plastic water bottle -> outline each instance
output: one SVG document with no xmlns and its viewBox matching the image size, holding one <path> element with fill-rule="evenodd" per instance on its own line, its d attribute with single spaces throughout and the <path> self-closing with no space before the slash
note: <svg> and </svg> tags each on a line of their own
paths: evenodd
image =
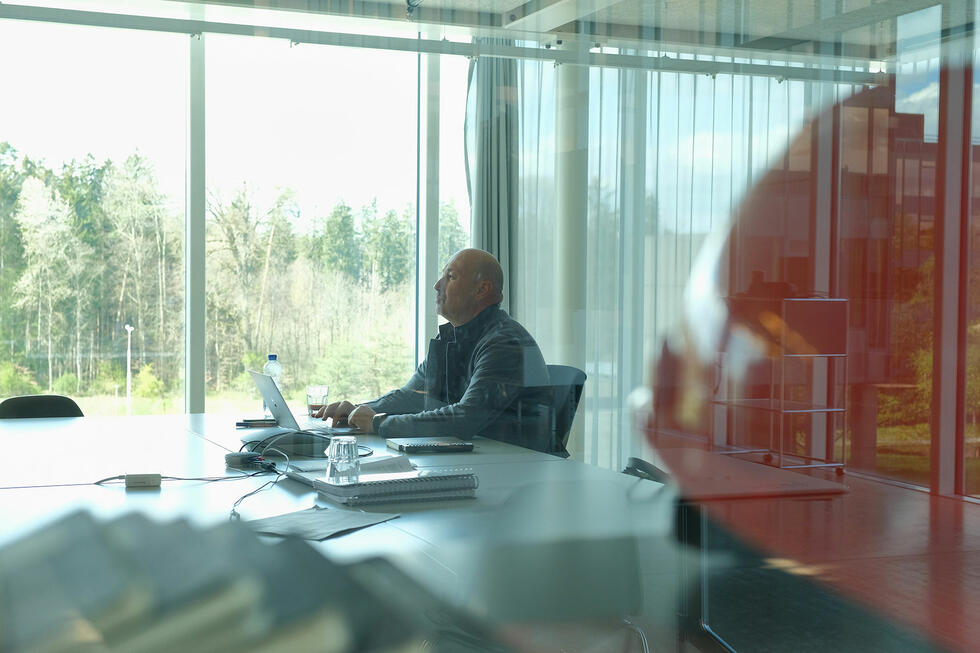
<svg viewBox="0 0 980 653">
<path fill-rule="evenodd" d="M 263 373 L 267 375 L 271 376 L 277 388 L 282 391 L 281 377 L 282 371 L 281 363 L 278 361 L 277 354 L 269 354 L 267 362 L 263 365 Z M 273 417 L 271 412 L 263 399 L 263 412 L 266 417 Z"/>
</svg>

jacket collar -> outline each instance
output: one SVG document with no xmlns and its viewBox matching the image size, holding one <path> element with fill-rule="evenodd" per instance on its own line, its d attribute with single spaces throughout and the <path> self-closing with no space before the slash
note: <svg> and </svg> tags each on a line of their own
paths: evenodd
<svg viewBox="0 0 980 653">
<path fill-rule="evenodd" d="M 500 304 L 494 304 L 486 308 L 471 320 L 464 324 L 454 328 L 450 322 L 439 326 L 439 336 L 441 340 L 451 342 L 464 343 L 478 338 L 485 330 L 487 324 L 497 315 L 500 310 Z"/>
</svg>

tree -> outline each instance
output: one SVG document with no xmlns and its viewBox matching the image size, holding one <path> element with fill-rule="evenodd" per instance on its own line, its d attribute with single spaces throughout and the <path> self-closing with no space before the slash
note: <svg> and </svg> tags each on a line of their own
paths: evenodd
<svg viewBox="0 0 980 653">
<path fill-rule="evenodd" d="M 9 396 L 32 394 L 39 392 L 40 388 L 34 380 L 30 370 L 26 368 L 18 366 L 9 361 L 4 361 L 0 363 L 0 395 Z"/>
<path fill-rule="evenodd" d="M 393 210 L 389 210 L 380 218 L 375 216 L 373 220 L 365 224 L 364 232 L 365 244 L 365 260 L 381 291 L 388 291 L 414 278 L 415 260 L 415 235 L 414 224 L 404 216 L 400 216 Z"/>
<path fill-rule="evenodd" d="M 36 312 L 36 339 L 39 344 L 43 336 L 47 354 L 47 388 L 51 391 L 54 378 L 54 340 L 56 333 L 55 320 L 61 328 L 64 316 L 55 313 L 54 307 L 78 288 L 73 283 L 79 270 L 77 263 L 70 260 L 75 256 L 82 255 L 84 245 L 78 242 L 71 229 L 70 209 L 64 201 L 38 178 L 30 177 L 23 182 L 15 218 L 23 238 L 26 266 L 15 287 L 19 307 Z"/>
<path fill-rule="evenodd" d="M 24 328 L 23 319 L 13 311 L 13 306 L 10 302 L 14 295 L 14 286 L 24 266 L 24 256 L 20 230 L 14 217 L 18 199 L 25 176 L 22 166 L 18 165 L 18 152 L 6 142 L 0 142 L 0 299 L 0 342 L 9 342 L 9 355 L 13 356 L 15 349 L 15 342 L 19 341 Z"/>
<path fill-rule="evenodd" d="M 439 233 L 439 257 L 440 265 L 444 265 L 454 253 L 469 246 L 469 237 L 460 223 L 458 213 L 453 200 L 440 204 Z"/>
<path fill-rule="evenodd" d="M 342 272 L 355 281 L 360 280 L 360 271 L 361 257 L 360 244 L 352 210 L 345 202 L 340 201 L 326 218 L 319 220 L 314 230 L 314 234 L 310 241 L 310 257 L 316 264 Z"/>
<path fill-rule="evenodd" d="M 89 335 L 88 347 L 87 376 L 90 381 L 95 376 L 97 343 L 102 341 L 100 313 L 106 304 L 108 283 L 106 261 L 111 260 L 112 228 L 105 215 L 103 204 L 104 178 L 111 165 L 108 161 L 99 166 L 90 154 L 81 162 L 73 160 L 63 166 L 60 176 L 53 180 L 60 195 L 70 207 L 73 220 L 72 230 L 76 234 L 78 246 L 69 259 L 69 265 L 74 281 L 78 282 L 73 297 L 73 344 L 76 385 L 72 392 L 80 393 L 83 377 L 82 340 L 83 332 Z"/>
<path fill-rule="evenodd" d="M 249 198 L 247 189 L 244 185 L 226 206 L 218 197 L 209 197 L 207 232 L 208 283 L 206 290 L 206 310 L 209 324 L 213 324 L 217 330 L 209 345 L 213 350 L 212 377 L 215 387 L 220 387 L 233 375 L 240 352 L 254 350 L 255 316 L 249 309 L 249 290 L 257 286 L 262 267 L 263 244 L 258 231 L 258 221 Z"/>
<path fill-rule="evenodd" d="M 214 386 L 220 388 L 231 382 L 242 371 L 241 358 L 245 353 L 267 349 L 273 345 L 273 335 L 283 331 L 280 321 L 291 315 L 293 308 L 285 297 L 288 280 L 287 271 L 296 257 L 297 245 L 292 226 L 298 216 L 298 209 L 290 191 L 282 192 L 268 211 L 261 217 L 251 201 L 247 187 L 243 186 L 228 205 L 223 205 L 219 198 L 212 196 L 209 206 L 208 237 L 208 281 L 206 298 L 209 321 L 219 332 L 211 340 L 209 358 Z"/>
<path fill-rule="evenodd" d="M 164 292 L 165 275 L 160 269 L 163 264 L 160 257 L 165 255 L 160 244 L 162 214 L 164 210 L 162 198 L 156 187 L 156 181 L 148 163 L 137 154 L 129 156 L 122 166 L 111 166 L 107 172 L 103 209 L 121 241 L 119 247 L 122 251 L 121 279 L 114 322 L 116 330 L 134 317 L 139 349 L 137 358 L 141 362 L 145 361 L 148 341 L 164 321 L 163 313 L 166 300 Z M 153 300 L 157 305 L 157 319 L 151 322 Z"/>
<path fill-rule="evenodd" d="M 152 363 L 148 363 L 142 366 L 133 381 L 133 394 L 138 397 L 163 399 L 165 395 L 165 387 L 163 382 L 158 378 L 154 372 Z"/>
<path fill-rule="evenodd" d="M 291 307 L 282 301 L 285 289 L 285 280 L 283 274 L 295 259 L 297 247 L 292 225 L 296 222 L 299 216 L 299 210 L 292 191 L 286 190 L 278 196 L 273 206 L 267 213 L 264 220 L 257 225 L 260 230 L 264 231 L 263 236 L 266 245 L 263 257 L 263 269 L 258 296 L 254 305 L 258 308 L 252 343 L 264 343 L 266 350 L 272 346 L 272 335 L 276 333 L 277 318 L 289 312 Z M 268 328 L 262 323 L 265 315 L 269 317 Z M 281 272 L 270 277 L 270 269 Z"/>
</svg>

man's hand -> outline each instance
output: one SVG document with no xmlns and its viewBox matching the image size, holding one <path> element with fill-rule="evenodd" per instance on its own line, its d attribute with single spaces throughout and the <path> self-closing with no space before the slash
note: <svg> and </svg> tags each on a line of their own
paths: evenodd
<svg viewBox="0 0 980 653">
<path fill-rule="evenodd" d="M 347 426 L 349 415 L 356 407 L 350 402 L 345 400 L 343 401 L 331 403 L 314 413 L 312 417 L 324 420 L 332 418 L 332 426 Z"/>
<path fill-rule="evenodd" d="M 361 433 L 373 433 L 373 418 L 375 415 L 375 411 L 364 405 L 356 406 L 353 411 L 349 413 L 347 418 L 348 424 L 357 428 Z"/>
</svg>

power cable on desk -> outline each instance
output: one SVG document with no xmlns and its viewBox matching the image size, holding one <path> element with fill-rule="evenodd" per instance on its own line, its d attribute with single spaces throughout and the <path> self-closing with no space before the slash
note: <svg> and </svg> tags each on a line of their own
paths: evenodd
<svg viewBox="0 0 980 653">
<path fill-rule="evenodd" d="M 237 476 L 168 476 L 160 475 L 160 481 L 201 481 L 205 483 L 217 483 L 221 481 L 238 481 L 244 478 L 251 478 L 276 471 L 274 464 L 270 463 L 261 469 L 250 474 L 241 474 Z M 104 485 L 114 481 L 126 481 L 126 476 L 143 476 L 140 474 L 120 474 L 117 476 L 108 476 L 93 483 L 70 483 L 65 485 Z M 49 485 L 36 486 L 39 487 L 58 487 Z"/>
<path fill-rule="evenodd" d="M 81 483 L 71 483 L 49 484 L 14 486 L 4 486 L 0 487 L 0 490 L 31 489 L 49 488 L 58 487 L 77 487 L 95 485 L 99 483 L 86 482 Z M 118 477 L 110 477 L 112 480 Z M 110 479 L 103 479 L 103 482 Z"/>
<path fill-rule="evenodd" d="M 237 521 L 241 519 L 240 515 L 237 511 L 237 507 L 247 498 L 269 487 L 273 487 L 285 474 L 289 467 L 289 456 L 279 449 L 271 448 L 267 446 L 263 453 L 270 450 L 278 453 L 282 455 L 286 458 L 286 465 L 284 471 L 279 471 L 276 467 L 275 463 L 265 462 L 263 471 L 275 472 L 277 474 L 275 479 L 268 481 L 254 490 L 238 498 L 233 505 L 229 515 L 229 520 Z"/>
<path fill-rule="evenodd" d="M 232 476 L 196 477 L 159 476 L 161 480 L 188 481 L 216 482 L 238 480 L 254 477 L 275 471 L 273 465 L 273 469 L 266 468 L 247 474 Z M 126 481 L 126 474 L 108 477 L 91 483 L 63 484 L 67 486 L 102 485 L 114 481 Z M 60 485 L 53 486 L 24 486 L 27 487 L 59 487 Z"/>
<path fill-rule="evenodd" d="M 31 489 L 35 489 L 61 487 L 81 487 L 95 485 L 103 485 L 113 481 L 125 481 L 126 475 L 124 474 L 104 478 L 94 482 L 40 484 L 13 486 L 0 486 L 0 490 Z M 199 481 L 208 482 L 213 482 L 244 479 L 272 472 L 272 469 L 263 469 L 252 473 L 235 476 L 209 477 L 187 477 L 161 476 L 161 480 Z"/>
</svg>

